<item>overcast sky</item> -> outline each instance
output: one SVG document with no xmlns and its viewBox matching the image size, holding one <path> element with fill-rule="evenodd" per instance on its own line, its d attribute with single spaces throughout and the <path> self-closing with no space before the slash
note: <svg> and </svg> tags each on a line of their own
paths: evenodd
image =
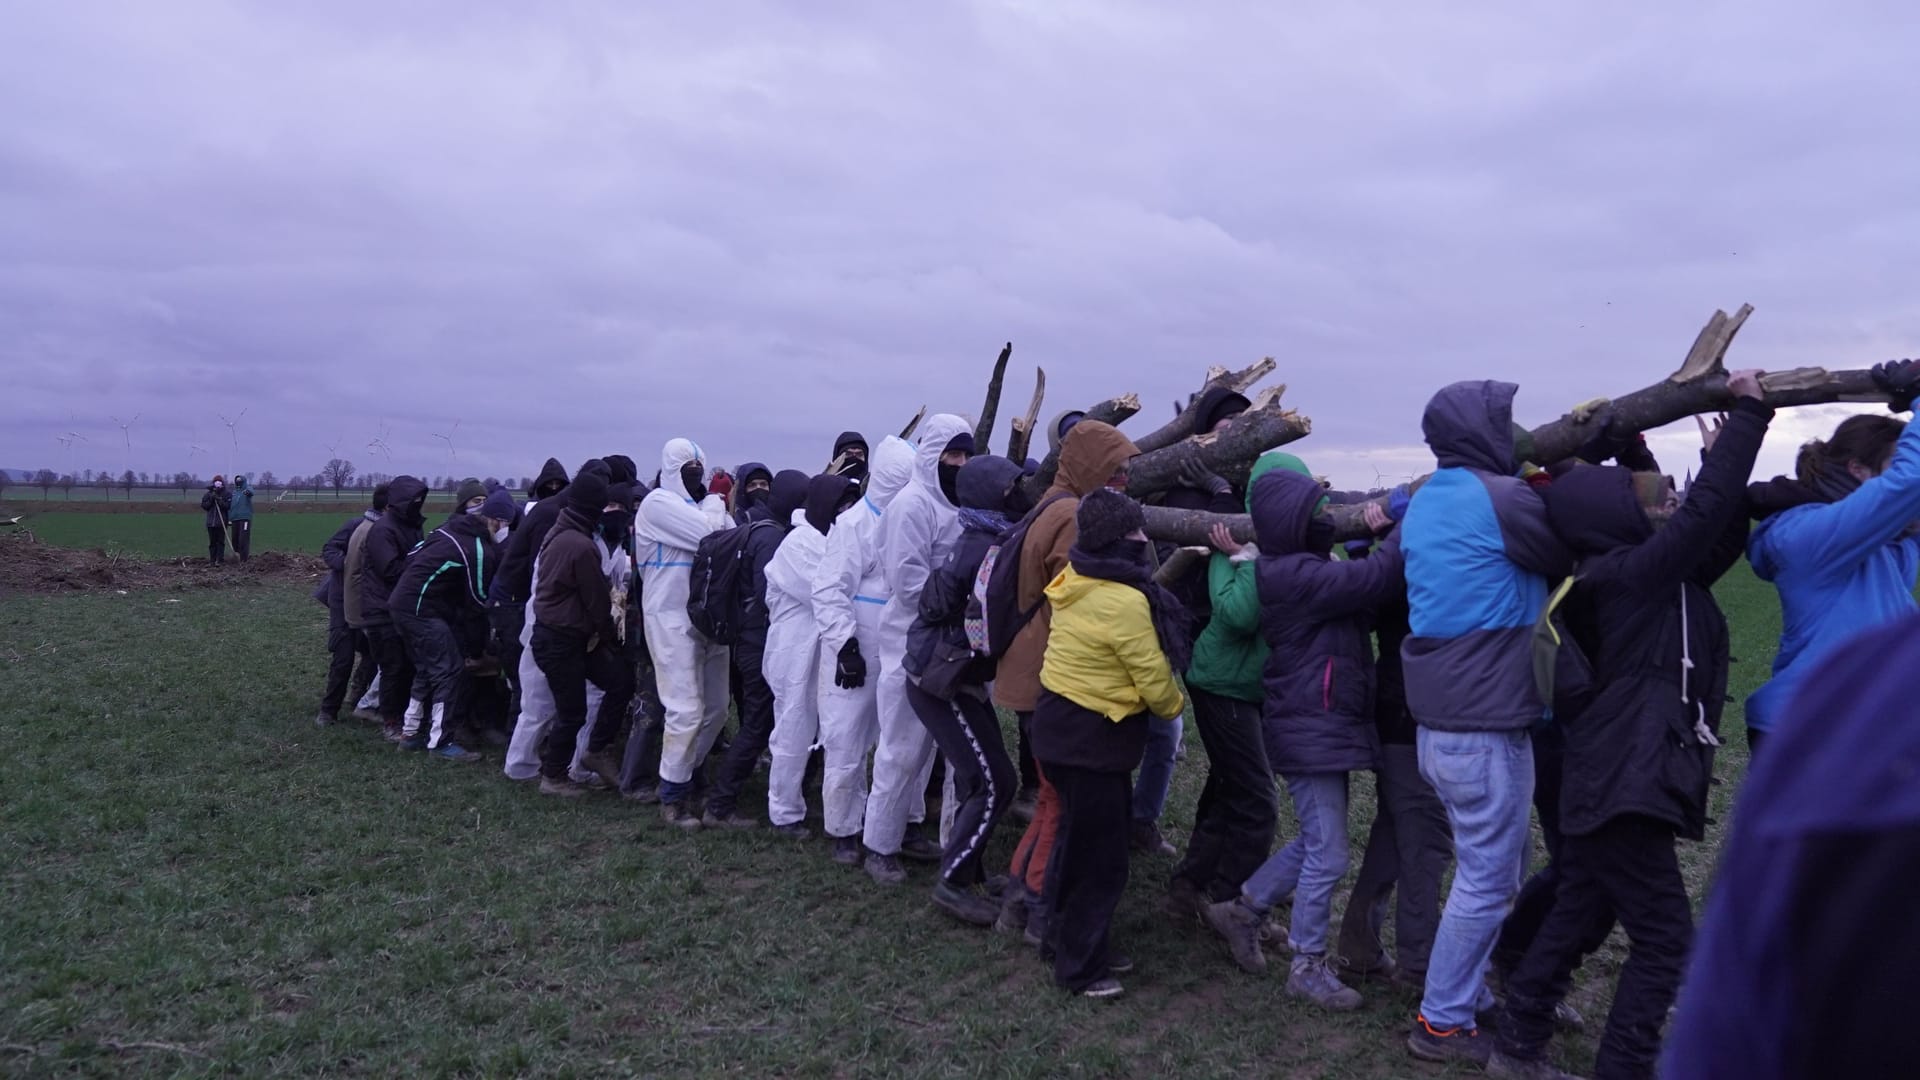
<svg viewBox="0 0 1920 1080">
<path fill-rule="evenodd" d="M 1295 449 L 1346 487 L 1426 469 L 1417 418 L 1434 388 L 1463 377 L 1521 382 L 1520 420 L 1541 423 L 1589 396 L 1630 391 L 1670 372 L 1715 307 L 1757 306 L 1729 361 L 1736 365 L 1853 367 L 1920 351 L 1920 171 L 1912 73 L 1920 7 L 1906 3 L 1535 4 L 787 3 L 459 2 L 75 3 L 11 4 L 0 45 L 0 466 L 228 472 L 233 415 L 242 471 L 313 472 L 334 448 L 366 470 L 516 475 L 614 450 L 654 464 L 667 437 L 693 437 L 714 462 L 819 468 L 839 430 L 896 431 L 918 407 L 975 413 L 1000 342 L 1017 344 L 1003 415 L 1023 411 L 1035 363 L 1049 372 L 1048 412 L 1136 390 L 1156 427 L 1213 363 L 1239 366 L 1271 354 L 1315 433 Z M 1780 422 L 1762 469 L 1783 469 L 1796 441 L 1835 422 L 1825 409 Z M 1679 472 L 1697 444 L 1689 429 L 1657 443 Z M 110 418 L 135 415 L 131 453 Z M 367 448 L 385 430 L 392 463 Z"/>
</svg>

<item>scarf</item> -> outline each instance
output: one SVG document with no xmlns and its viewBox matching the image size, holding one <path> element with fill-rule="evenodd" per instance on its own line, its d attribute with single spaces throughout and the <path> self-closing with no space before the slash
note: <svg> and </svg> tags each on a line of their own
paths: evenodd
<svg viewBox="0 0 1920 1080">
<path fill-rule="evenodd" d="M 963 507 L 959 511 L 959 522 L 963 530 L 979 532 L 998 537 L 1014 524 L 1013 520 L 1006 515 L 996 511 Z"/>
<path fill-rule="evenodd" d="M 1069 550 L 1069 562 L 1075 572 L 1083 576 L 1112 581 L 1138 589 L 1147 599 L 1156 635 L 1173 671 L 1177 674 L 1185 672 L 1191 664 L 1193 646 L 1190 616 L 1181 601 L 1156 581 L 1147 556 L 1148 545 L 1144 542 L 1124 540 L 1097 551 L 1087 551 L 1077 543 Z"/>
</svg>

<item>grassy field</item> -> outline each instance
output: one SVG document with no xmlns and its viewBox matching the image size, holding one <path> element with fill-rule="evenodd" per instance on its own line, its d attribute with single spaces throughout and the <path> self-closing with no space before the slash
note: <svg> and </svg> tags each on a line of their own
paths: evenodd
<svg viewBox="0 0 1920 1080">
<path fill-rule="evenodd" d="M 0 508 L 0 519 L 24 514 L 22 525 L 44 543 L 73 548 L 97 548 L 153 558 L 206 557 L 207 535 L 202 512 L 196 507 L 165 513 L 110 513 L 97 510 L 56 510 L 44 513 L 32 504 L 13 503 Z M 359 511 L 351 508 L 300 509 L 257 507 L 253 527 L 252 552 L 276 551 L 316 555 L 343 522 Z M 451 509 L 450 503 L 428 504 L 427 526 L 436 527 Z"/>
<path fill-rule="evenodd" d="M 322 678 L 324 613 L 294 585 L 22 597 L 0 601 L 0 738 L 11 750 L 0 818 L 0 1075 L 386 1075 L 1231 1076 L 1379 1078 L 1445 1074 L 1410 1061 L 1402 1047 L 1414 997 L 1371 988 L 1363 1011 L 1328 1018 L 1286 998 L 1283 972 L 1246 978 L 1198 927 L 1168 923 L 1154 908 L 1171 863 L 1138 859 L 1115 939 L 1140 965 L 1118 1003 L 1089 1003 L 1058 994 L 1031 950 L 1007 938 L 956 927 L 927 905 L 928 871 L 890 892 L 828 861 L 824 842 L 670 831 L 654 813 L 607 797 L 562 805 L 500 778 L 497 761 L 465 768 L 398 754 L 359 724 L 318 731 L 308 721 Z M 1779 623 L 1772 593 L 1741 569 L 1722 589 L 1735 629 L 1735 691 L 1742 699 L 1765 672 Z M 1700 900 L 1746 759 L 1737 705 L 1730 713 L 1710 843 L 1682 848 Z M 1597 1022 L 1624 955 L 1617 936 L 1585 969 L 1573 1001 Z M 1169 808 L 1170 834 L 1183 839 L 1206 764 L 1194 738 Z M 1371 781 L 1356 781 L 1355 866 L 1371 813 Z M 1555 1052 L 1565 1067 L 1591 1066 L 1592 1039 L 1571 1036 Z M 758 787 L 742 801 L 750 812 L 764 807 Z M 1014 837 L 1000 836 L 993 859 L 1000 864 Z"/>
<path fill-rule="evenodd" d="M 12 481 L 0 495 L 0 501 L 15 506 L 17 511 L 45 507 L 74 507 L 96 509 L 105 506 L 117 507 L 127 504 L 165 508 L 198 508 L 205 485 L 197 485 L 186 490 L 163 487 L 135 488 L 129 492 L 117 487 L 101 489 L 91 485 L 77 485 L 67 492 L 56 486 L 44 493 L 40 488 Z M 263 509 L 270 503 L 292 508 L 303 507 L 317 502 L 327 504 L 365 502 L 371 490 L 348 487 L 337 495 L 330 489 L 287 492 L 277 488 L 267 491 L 256 490 L 256 506 Z M 435 491 L 428 496 L 430 505 L 450 504 L 454 494 L 450 491 Z"/>
</svg>

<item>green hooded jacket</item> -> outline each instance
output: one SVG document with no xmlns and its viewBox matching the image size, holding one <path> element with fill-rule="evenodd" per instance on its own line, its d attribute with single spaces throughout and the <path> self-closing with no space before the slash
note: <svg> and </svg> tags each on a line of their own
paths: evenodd
<svg viewBox="0 0 1920 1080">
<path fill-rule="evenodd" d="M 1250 556 L 1237 560 L 1215 552 L 1209 564 L 1209 587 L 1213 611 L 1211 619 L 1196 642 L 1186 681 L 1191 687 L 1235 700 L 1258 703 L 1264 700 L 1263 672 L 1270 651 L 1260 632 L 1260 605 L 1255 574 L 1256 561 Z M 1267 472 L 1283 468 L 1308 476 L 1312 475 L 1297 456 L 1272 450 L 1255 461 L 1248 480 L 1249 503 L 1253 484 Z"/>
<path fill-rule="evenodd" d="M 244 475 L 234 477 L 231 507 L 227 519 L 233 522 L 250 521 L 252 517 L 254 492 Z"/>
</svg>

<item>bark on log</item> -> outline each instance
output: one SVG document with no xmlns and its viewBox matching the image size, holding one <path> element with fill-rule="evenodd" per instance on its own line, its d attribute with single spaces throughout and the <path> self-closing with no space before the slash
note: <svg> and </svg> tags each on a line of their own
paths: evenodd
<svg viewBox="0 0 1920 1080">
<path fill-rule="evenodd" d="M 1224 386 L 1241 394 L 1270 374 L 1278 367 L 1274 358 L 1268 357 L 1248 367 L 1234 372 L 1217 366 L 1209 369 L 1208 377 L 1199 393 L 1203 394 L 1216 386 Z M 1133 440 L 1143 455 L 1175 444 L 1195 434 L 1192 430 L 1191 421 L 1181 409 L 1174 420 L 1153 432 L 1147 433 Z"/>
<path fill-rule="evenodd" d="M 974 432 L 976 453 L 983 455 L 991 453 L 990 447 L 1003 387 L 1005 373 L 1010 360 L 1012 345 L 1009 341 L 998 354 L 989 383 L 986 399 Z"/>
<path fill-rule="evenodd" d="M 1138 499 L 1177 487 L 1184 465 L 1198 459 L 1207 469 L 1239 485 L 1244 485 L 1255 459 L 1267 451 L 1305 437 L 1312 430 L 1309 419 L 1281 406 L 1276 396 L 1262 408 L 1242 414 L 1224 434 L 1194 437 L 1140 456 L 1133 461 L 1128 492 Z"/>
<path fill-rule="evenodd" d="M 1044 400 L 1046 387 L 1046 374 L 1043 368 L 1036 368 L 1036 387 L 1027 414 L 1013 421 L 1013 433 L 1010 438 L 1006 456 L 1016 462 L 1023 462 L 1030 456 L 1032 439 Z"/>
<path fill-rule="evenodd" d="M 924 419 L 927 411 L 927 405 L 922 405 L 914 416 L 903 429 L 899 436 L 902 440 L 910 440 L 920 424 Z"/>
<path fill-rule="evenodd" d="M 1117 426 L 1139 412 L 1141 405 L 1137 395 L 1129 394 L 1100 403 L 1087 410 L 1084 419 L 1098 421 Z M 1031 498 L 1039 499 L 1052 484 L 1059 465 L 1059 451 L 1053 448 L 1045 457 L 1038 472 L 1026 481 L 1025 490 Z"/>
</svg>

